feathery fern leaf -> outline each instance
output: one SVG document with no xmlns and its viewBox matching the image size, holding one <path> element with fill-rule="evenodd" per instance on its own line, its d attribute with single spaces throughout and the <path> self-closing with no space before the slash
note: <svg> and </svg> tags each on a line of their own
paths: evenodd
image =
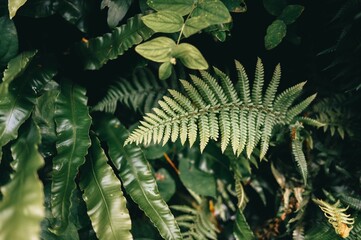
<svg viewBox="0 0 361 240">
<path fill-rule="evenodd" d="M 298 122 L 297 122 L 291 126 L 291 130 L 292 146 L 292 153 L 301 173 L 305 186 L 307 183 L 307 174 L 308 176 L 307 164 L 305 156 L 303 152 L 303 141 L 299 136 L 299 132 L 302 127 L 302 125 Z"/>
<path fill-rule="evenodd" d="M 175 219 L 168 206 L 159 193 L 156 181 L 150 168 L 149 164 L 142 151 L 138 146 L 132 145 L 124 146 L 124 142 L 128 136 L 128 132 L 125 127 L 120 124 L 119 120 L 114 118 L 104 117 L 100 121 L 95 123 L 98 133 L 99 131 L 100 139 L 108 144 L 110 158 L 115 166 L 119 171 L 119 176 L 123 183 L 125 190 L 144 212 L 159 231 L 160 235 L 165 239 L 181 239 L 181 235 L 179 227 Z"/>
<path fill-rule="evenodd" d="M 245 218 L 241 210 L 238 210 L 237 213 L 234 228 L 234 237 L 238 240 L 252 240 L 256 239 Z"/>
<path fill-rule="evenodd" d="M 138 67 L 133 72 L 131 81 L 122 78 L 110 86 L 105 97 L 93 107 L 92 111 L 103 111 L 111 113 L 115 112 L 118 102 L 127 106 L 135 111 L 139 111 L 143 113 L 152 111 L 151 109 L 158 106 L 158 101 L 167 93 L 167 89 L 170 87 L 176 88 L 177 82 L 174 75 L 168 81 L 159 81 L 150 70 L 144 67 Z"/>
<path fill-rule="evenodd" d="M 177 222 L 184 231 L 182 233 L 183 239 L 190 239 L 188 240 L 197 239 L 208 239 L 217 240 L 217 234 L 219 231 L 212 221 L 213 217 L 209 211 L 207 201 L 203 200 L 201 204 L 197 210 L 188 206 L 182 205 L 174 205 L 170 207 L 177 211 L 184 213 L 183 215 L 176 217 Z"/>
<path fill-rule="evenodd" d="M 258 59 L 256 70 L 256 76 L 251 95 L 248 77 L 242 65 L 236 61 L 236 67 L 239 79 L 236 89 L 227 75 L 214 67 L 215 77 L 201 70 L 201 78 L 191 75 L 192 83 L 181 79 L 181 83 L 186 91 L 186 96 L 174 90 L 169 90 L 171 97 L 164 96 L 159 102 L 160 107 L 156 108 L 153 113 L 147 113 L 138 128 L 134 130 L 126 141 L 126 144 L 134 142 L 138 144 L 143 143 L 148 144 L 152 142 L 165 144 L 168 140 L 175 141 L 180 138 L 182 145 L 188 139 L 191 147 L 199 134 L 201 151 L 203 151 L 210 139 L 216 140 L 220 137 L 222 152 L 231 144 L 234 153 L 238 155 L 245 149 L 249 158 L 257 145 L 261 142 L 260 160 L 264 157 L 268 149 L 273 126 L 293 123 L 295 117 L 308 106 L 315 96 L 315 94 L 295 106 L 291 105 L 301 93 L 304 83 L 298 84 L 276 96 L 276 90 L 279 83 L 280 73 L 280 67 L 277 66 L 270 85 L 266 91 L 265 98 L 262 93 L 264 78 L 263 63 Z M 173 137 L 160 135 L 167 126 L 168 134 Z"/>
<path fill-rule="evenodd" d="M 328 222 L 334 227 L 336 233 L 342 237 L 344 238 L 348 237 L 350 232 L 352 229 L 355 222 L 354 218 L 350 218 L 350 214 L 345 214 L 344 212 L 349 208 L 341 208 L 340 205 L 340 201 L 338 201 L 334 204 L 332 205 L 322 200 L 318 199 L 313 199 L 314 202 L 319 205 L 319 206 L 324 213 L 324 215 L 328 218 Z"/>
<path fill-rule="evenodd" d="M 327 224 L 325 223 L 327 222 L 318 222 L 312 225 L 314 226 L 307 232 L 306 231 L 305 240 L 332 240 L 339 239 L 338 236 L 332 228 L 332 227 Z"/>
<path fill-rule="evenodd" d="M 101 68 L 108 60 L 114 59 L 121 55 L 130 48 L 135 45 L 150 38 L 154 32 L 143 23 L 141 19 L 141 15 L 140 14 L 128 19 L 127 23 L 114 29 L 111 33 L 104 34 L 104 35 L 99 37 L 87 40 L 84 39 L 80 46 L 80 50 L 83 56 L 83 58 L 85 69 L 94 70 Z"/>
<path fill-rule="evenodd" d="M 40 133 L 38 127 L 32 121 L 28 121 L 20 131 L 19 137 L 14 143 L 11 148 L 13 159 L 12 166 L 15 172 L 12 177 L 11 181 L 1 189 L 4 198 L 0 201 L 0 239 L 38 239 L 40 232 L 40 223 L 45 214 L 43 205 L 44 199 L 43 186 L 37 175 L 38 169 L 43 166 L 44 161 L 38 150 L 38 145 L 40 142 Z M 22 231 L 18 230 L 21 225 Z"/>
<path fill-rule="evenodd" d="M 62 85 L 61 91 L 55 103 L 55 114 L 54 118 L 56 123 L 57 141 L 56 146 L 58 154 L 53 158 L 53 167 L 52 196 L 51 200 L 52 212 L 57 221 L 54 227 L 55 232 L 59 234 L 67 228 L 69 216 L 69 211 L 71 203 L 71 196 L 76 186 L 74 179 L 78 172 L 79 167 L 85 162 L 85 156 L 90 145 L 89 131 L 91 123 L 91 119 L 88 112 L 87 99 L 85 89 L 72 83 L 65 81 Z"/>
<path fill-rule="evenodd" d="M 87 211 L 94 229 L 98 238 L 106 240 L 133 239 L 130 232 L 131 228 L 131 222 L 127 207 L 126 206 L 126 200 L 122 192 L 120 182 L 109 165 L 107 163 L 107 158 L 104 152 L 100 146 L 99 140 L 95 136 L 91 136 L 92 142 L 87 160 L 82 169 L 82 178 L 80 182 L 80 185 L 83 191 L 83 198 L 87 206 Z"/>
</svg>

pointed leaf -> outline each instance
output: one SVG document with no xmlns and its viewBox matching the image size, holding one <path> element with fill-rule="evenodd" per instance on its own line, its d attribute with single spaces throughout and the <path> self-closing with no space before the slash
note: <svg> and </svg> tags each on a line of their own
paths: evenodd
<svg viewBox="0 0 361 240">
<path fill-rule="evenodd" d="M 131 228 L 131 222 L 127 207 L 126 206 L 126 200 L 121 189 L 121 184 L 111 168 L 107 163 L 107 158 L 104 152 L 100 146 L 99 140 L 94 136 L 91 137 L 92 145 L 90 148 L 86 163 L 82 168 L 82 177 L 80 181 L 81 189 L 84 191 L 83 198 L 87 206 L 87 212 L 91 220 L 92 225 L 97 237 L 101 240 L 120 240 L 133 239 L 130 232 Z"/>
<path fill-rule="evenodd" d="M 159 74 L 158 72 L 159 78 L 159 79 L 164 80 L 170 77 L 172 73 L 172 66 L 171 62 L 167 61 L 167 62 L 162 63 L 159 68 Z"/>
<path fill-rule="evenodd" d="M 287 3 L 287 1 L 285 0 L 263 0 L 263 4 L 265 8 L 271 15 L 278 16 L 282 13 L 282 10 L 286 7 Z"/>
<path fill-rule="evenodd" d="M 101 8 L 103 9 L 108 6 L 108 10 L 107 21 L 109 27 L 112 28 L 116 27 L 119 23 L 124 17 L 129 9 L 133 1 L 134 0 L 103 0 L 101 3 Z"/>
<path fill-rule="evenodd" d="M 179 58 L 184 65 L 188 68 L 193 69 L 204 70 L 208 68 L 208 64 L 201 53 L 197 48 L 190 44 L 186 43 L 183 43 L 178 45 L 173 49 L 172 56 L 176 58 Z"/>
<path fill-rule="evenodd" d="M 96 128 L 100 134 L 100 138 L 108 144 L 109 150 L 109 155 L 112 161 L 118 170 L 126 191 L 145 213 L 157 228 L 161 236 L 165 239 L 181 239 L 180 230 L 168 206 L 160 195 L 156 183 L 156 181 L 152 173 L 141 149 L 133 144 L 124 146 L 124 143 L 128 136 L 128 131 L 120 123 L 117 119 L 104 118 L 96 124 Z"/>
<path fill-rule="evenodd" d="M 254 240 L 256 239 L 247 222 L 243 214 L 239 209 L 237 212 L 234 228 L 234 233 L 233 231 L 234 237 L 238 240 Z"/>
<path fill-rule="evenodd" d="M 18 50 L 18 37 L 16 28 L 14 22 L 7 17 L 9 16 L 4 16 L 0 17 L 0 37 L 1 35 L 0 42 L 0 67 L 7 64 L 7 62 L 11 59 L 17 54 Z"/>
<path fill-rule="evenodd" d="M 157 38 L 156 38 L 141 44 L 136 47 L 135 50 L 136 52 L 145 58 L 156 62 L 163 62 L 170 61 L 172 49 L 176 47 L 176 43 L 171 39 L 167 37 L 159 37 Z"/>
<path fill-rule="evenodd" d="M 183 16 L 191 12 L 194 6 L 194 0 L 148 0 L 147 3 L 150 7 L 157 11 L 164 11 L 162 10 L 170 11 L 174 12 Z"/>
<path fill-rule="evenodd" d="M 280 16 L 279 15 L 279 19 L 284 21 L 284 23 L 288 25 L 294 23 L 296 20 L 302 13 L 304 9 L 305 8 L 301 5 L 287 5 L 283 10 Z"/>
<path fill-rule="evenodd" d="M 282 40 L 286 35 L 287 28 L 285 23 L 281 20 L 275 20 L 269 27 L 268 25 L 267 32 L 265 38 L 265 48 L 268 50 L 270 50 L 274 48 L 279 45 L 282 41 Z"/>
<path fill-rule="evenodd" d="M 39 179 L 37 172 L 39 168 L 43 166 L 44 161 L 38 150 L 38 145 L 40 142 L 40 135 L 39 130 L 31 121 L 22 130 L 19 137 L 12 146 L 11 150 L 14 161 L 12 164 L 15 172 L 10 183 L 2 187 L 3 198 L 0 204 L 0 239 L 38 239 L 40 234 L 40 222 L 44 218 L 45 214 L 43 205 L 44 201 L 43 185 Z M 21 231 L 18 229 L 21 225 Z"/>
<path fill-rule="evenodd" d="M 232 21 L 232 18 L 227 8 L 221 1 L 217 0 L 206 0 L 202 1 L 197 1 L 196 6 L 192 14 L 193 17 L 201 16 L 203 18 L 211 25 L 227 23 Z"/>
<path fill-rule="evenodd" d="M 183 17 L 180 15 L 174 12 L 168 11 L 160 11 L 155 13 L 154 13 L 144 16 L 141 18 L 145 25 L 147 26 L 156 32 L 171 33 L 177 32 L 180 31 L 183 25 Z"/>
<path fill-rule="evenodd" d="M 194 17 L 194 16 L 186 20 L 183 31 L 183 35 L 187 38 L 192 35 L 198 32 L 203 29 L 207 28 L 210 24 L 201 16 L 198 16 Z"/>
<path fill-rule="evenodd" d="M 303 145 L 303 143 L 301 140 L 297 140 L 297 139 L 292 141 L 292 153 L 294 157 L 298 167 L 303 179 L 305 186 L 307 183 L 307 174 L 308 176 L 307 164 L 305 156 L 302 149 Z"/>
<path fill-rule="evenodd" d="M 34 106 L 36 98 L 42 90 L 46 83 L 50 81 L 56 72 L 53 68 L 40 66 L 32 62 L 31 65 L 26 69 L 22 75 L 10 82 L 9 86 L 7 86 L 7 82 L 0 83 L 0 93 L 6 92 L 0 97 L 0 147 L 1 147 L 17 137 L 17 132 L 22 123 L 29 117 Z"/>
<path fill-rule="evenodd" d="M 78 172 L 79 167 L 84 163 L 86 154 L 90 145 L 89 132 L 91 121 L 88 111 L 86 93 L 85 89 L 67 81 L 63 81 L 61 88 L 61 92 L 55 103 L 55 118 L 57 137 L 57 141 L 56 146 L 57 150 L 57 154 L 53 160 L 52 191 L 51 203 L 53 216 L 57 219 L 54 228 L 55 232 L 59 234 L 66 229 L 69 219 L 69 210 L 71 206 L 71 197 L 72 193 L 76 187 L 74 180 Z"/>
<path fill-rule="evenodd" d="M 27 0 L 8 0 L 8 7 L 10 18 L 11 20 L 16 14 L 16 13 L 21 6 L 25 4 Z"/>
<path fill-rule="evenodd" d="M 135 15 L 137 16 L 128 19 L 127 23 L 116 28 L 110 33 L 105 34 L 102 36 L 88 40 L 84 39 L 80 46 L 80 51 L 83 58 L 84 65 L 85 69 L 93 70 L 101 68 L 108 60 L 116 59 L 118 56 L 122 55 L 130 48 L 148 39 L 152 36 L 154 32 L 143 23 L 141 19 L 141 15 Z"/>
</svg>

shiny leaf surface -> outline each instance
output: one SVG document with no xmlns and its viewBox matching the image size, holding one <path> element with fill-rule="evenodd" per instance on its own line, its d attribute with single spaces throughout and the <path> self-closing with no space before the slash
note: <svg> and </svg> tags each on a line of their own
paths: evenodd
<svg viewBox="0 0 361 240">
<path fill-rule="evenodd" d="M 119 23 L 124 17 L 129 9 L 133 1 L 134 0 L 103 0 L 101 4 L 101 8 L 104 9 L 102 8 L 108 7 L 108 9 L 107 22 L 109 27 L 112 28 L 116 27 Z"/>
</svg>

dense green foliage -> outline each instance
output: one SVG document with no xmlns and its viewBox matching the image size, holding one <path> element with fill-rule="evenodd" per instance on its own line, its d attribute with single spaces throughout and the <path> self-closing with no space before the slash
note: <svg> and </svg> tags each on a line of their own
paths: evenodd
<svg viewBox="0 0 361 240">
<path fill-rule="evenodd" d="M 359 162 L 361 151 L 361 115 L 359 109 L 361 102 L 361 50 L 359 30 L 361 26 L 361 5 L 359 0 L 306 1 L 278 0 L 249 1 L 231 0 L 0 0 L 0 159 L 0 240 L 55 239 L 233 239 L 246 240 L 289 239 L 298 240 L 359 239 L 361 235 L 361 166 Z"/>
</svg>

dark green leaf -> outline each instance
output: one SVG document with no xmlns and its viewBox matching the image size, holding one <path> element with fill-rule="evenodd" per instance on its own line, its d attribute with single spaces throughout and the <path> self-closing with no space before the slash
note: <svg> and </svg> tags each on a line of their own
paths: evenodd
<svg viewBox="0 0 361 240">
<path fill-rule="evenodd" d="M 158 11 L 160 12 L 153 13 L 142 17 L 142 20 L 146 26 L 147 26 L 156 32 L 172 33 L 180 31 L 184 23 L 183 18 L 181 15 L 170 11 Z"/>
<path fill-rule="evenodd" d="M 164 157 L 164 153 L 168 152 L 170 148 L 169 145 L 170 144 L 167 144 L 163 146 L 159 144 L 153 144 L 148 146 L 147 146 L 143 148 L 143 151 L 145 155 L 146 159 L 151 160 L 159 159 Z"/>
<path fill-rule="evenodd" d="M 104 118 L 95 125 L 100 135 L 101 140 L 105 141 L 109 148 L 109 156 L 116 167 L 119 171 L 119 175 L 127 192 L 145 213 L 157 228 L 161 236 L 165 239 L 181 239 L 181 235 L 180 230 L 168 206 L 159 193 L 156 182 L 148 162 L 140 148 L 132 144 L 124 146 L 124 143 L 127 138 L 129 133 L 120 123 L 117 119 Z"/>
<path fill-rule="evenodd" d="M 13 22 L 7 15 L 0 17 L 0 67 L 7 64 L 10 59 L 11 59 L 17 54 L 18 50 L 18 38 L 17 31 Z"/>
<path fill-rule="evenodd" d="M 263 4 L 265 8 L 271 15 L 278 16 L 282 13 L 282 11 L 286 6 L 287 5 L 287 1 L 285 0 L 263 0 Z"/>
<path fill-rule="evenodd" d="M 245 2 L 245 0 L 222 0 L 222 1 L 226 7 L 227 7 L 230 12 L 241 13 L 246 12 L 247 10 L 247 6 Z"/>
<path fill-rule="evenodd" d="M 108 60 L 116 59 L 118 56 L 123 55 L 125 51 L 126 51 L 133 46 L 140 43 L 145 40 L 149 39 L 154 32 L 149 28 L 145 26 L 141 19 L 141 15 L 137 15 L 129 19 L 128 19 L 127 23 L 114 29 L 112 33 L 108 33 L 100 37 L 95 38 L 84 41 L 81 43 L 80 48 L 81 53 L 83 56 L 84 65 L 85 69 L 89 69 L 93 70 L 101 68 Z"/>
<path fill-rule="evenodd" d="M 86 93 L 85 89 L 67 81 L 63 81 L 61 87 L 61 91 L 55 103 L 55 115 L 54 117 L 56 125 L 57 139 L 56 145 L 57 153 L 53 160 L 52 189 L 52 195 L 51 202 L 53 215 L 56 219 L 54 229 L 57 234 L 61 234 L 67 227 L 69 219 L 69 210 L 71 206 L 71 196 L 76 186 L 74 180 L 78 172 L 79 167 L 84 163 L 86 154 L 90 145 L 89 132 L 91 121 L 88 111 Z"/>
<path fill-rule="evenodd" d="M 38 239 L 40 232 L 40 223 L 45 215 L 43 204 L 44 200 L 43 186 L 37 175 L 38 169 L 43 166 L 44 161 L 37 149 L 40 142 L 40 136 L 39 129 L 31 121 L 22 130 L 19 137 L 12 146 L 11 150 L 14 161 L 12 165 L 15 172 L 12 177 L 12 181 L 2 188 L 3 198 L 0 204 L 0 239 Z M 18 229 L 21 225 L 21 230 Z"/>
<path fill-rule="evenodd" d="M 147 3 L 149 6 L 155 10 L 160 11 L 171 11 L 179 14 L 183 16 L 190 13 L 192 10 L 194 6 L 194 1 L 192 0 L 148 0 Z"/>
<path fill-rule="evenodd" d="M 174 180 L 167 170 L 163 168 L 161 168 L 155 173 L 156 179 L 160 194 L 162 197 L 166 202 L 169 201 L 174 194 L 176 190 L 176 185 Z"/>
<path fill-rule="evenodd" d="M 6 144 L 17 137 L 17 132 L 22 123 L 29 117 L 33 109 L 36 99 L 46 84 L 48 82 L 52 79 L 56 72 L 53 68 L 40 66 L 32 62 L 22 75 L 10 82 L 9 86 L 5 83 L 0 84 L 0 93 L 6 92 L 0 97 L 0 147 Z"/>
<path fill-rule="evenodd" d="M 27 0 L 27 2 L 19 11 L 19 15 L 32 17 L 36 18 L 40 18 L 47 17 L 53 15 L 57 12 L 58 4 L 59 6 L 59 1 L 55 0 Z"/>
<path fill-rule="evenodd" d="M 287 5 L 283 10 L 280 16 L 279 15 L 279 19 L 284 21 L 284 23 L 288 25 L 294 23 L 296 20 L 302 13 L 304 9 L 305 8 L 301 5 Z"/>
<path fill-rule="evenodd" d="M 213 174 L 207 173 L 198 169 L 194 163 L 195 159 L 190 156 L 185 156 L 181 155 L 179 159 L 179 164 L 180 178 L 183 184 L 189 189 L 200 195 L 205 196 L 216 197 L 216 183 L 215 178 Z"/>
<path fill-rule="evenodd" d="M 16 13 L 21 6 L 25 4 L 27 0 L 8 0 L 8 7 L 10 18 L 11 20 L 16 14 Z"/>
<path fill-rule="evenodd" d="M 135 49 L 137 53 L 143 56 L 143 57 L 156 62 L 163 62 L 170 61 L 171 55 L 172 50 L 177 46 L 175 42 L 171 39 L 167 37 L 159 37 L 157 38 L 156 38 L 141 44 L 136 47 Z"/>
<path fill-rule="evenodd" d="M 188 68 L 193 69 L 204 70 L 208 68 L 208 64 L 206 60 L 205 60 L 203 56 L 197 48 L 190 44 L 186 43 L 183 43 L 178 45 L 173 49 L 172 56 L 176 58 L 179 58 L 184 65 Z"/>
<path fill-rule="evenodd" d="M 119 23 L 124 17 L 129 9 L 133 1 L 134 0 L 103 0 L 101 4 L 101 8 L 104 9 L 105 7 L 109 7 L 108 12 L 107 20 L 108 26 L 112 28 L 116 27 Z"/>
<path fill-rule="evenodd" d="M 234 237 L 238 240 L 254 240 L 256 239 L 247 222 L 243 214 L 239 209 L 237 212 L 236 219 L 234 225 L 234 233 L 233 231 Z"/>
<path fill-rule="evenodd" d="M 107 163 L 107 158 L 104 152 L 100 146 L 99 140 L 93 135 L 91 138 L 92 143 L 87 160 L 82 170 L 82 177 L 80 183 L 81 189 L 84 191 L 83 198 L 87 206 L 87 211 L 92 223 L 92 225 L 99 239 L 114 240 L 132 239 L 132 236 L 130 232 L 131 226 L 131 222 L 127 207 L 126 206 L 126 200 L 122 192 L 120 182 L 114 173 L 112 169 Z"/>
<path fill-rule="evenodd" d="M 272 49 L 279 45 L 282 41 L 282 39 L 286 36 L 287 28 L 285 23 L 281 20 L 275 20 L 269 27 L 268 25 L 267 32 L 265 38 L 265 48 L 268 50 Z"/>
</svg>

